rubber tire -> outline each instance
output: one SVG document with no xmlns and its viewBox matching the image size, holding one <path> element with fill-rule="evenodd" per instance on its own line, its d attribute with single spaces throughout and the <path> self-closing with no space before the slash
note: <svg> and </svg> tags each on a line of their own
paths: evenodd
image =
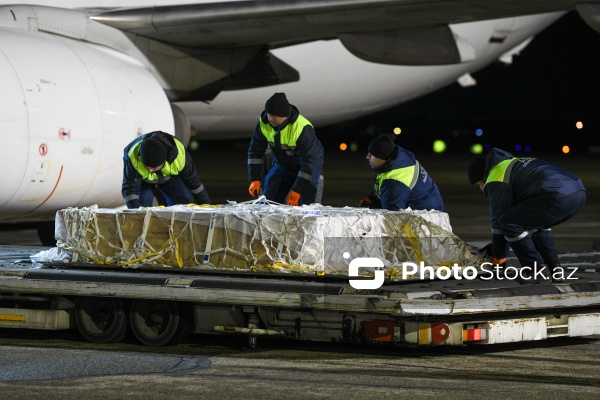
<svg viewBox="0 0 600 400">
<path fill-rule="evenodd" d="M 85 339 L 93 343 L 109 343 L 120 342 L 124 339 L 127 329 L 127 317 L 125 307 L 121 299 L 107 298 L 81 297 L 77 302 L 75 313 L 75 322 L 78 330 Z"/>
<path fill-rule="evenodd" d="M 180 319 L 179 310 L 177 302 L 137 299 L 132 302 L 129 314 L 129 320 L 132 332 L 136 339 L 141 343 L 148 346 L 160 346 L 176 344 L 179 339 Z"/>
<path fill-rule="evenodd" d="M 43 221 L 36 223 L 36 228 L 38 235 L 38 237 L 43 246 L 56 247 L 57 243 L 55 236 L 55 221 Z"/>
</svg>

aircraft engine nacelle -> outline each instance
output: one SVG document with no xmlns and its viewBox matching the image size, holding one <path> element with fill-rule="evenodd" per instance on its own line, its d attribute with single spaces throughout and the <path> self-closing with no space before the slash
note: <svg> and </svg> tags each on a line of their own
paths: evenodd
<svg viewBox="0 0 600 400">
<path fill-rule="evenodd" d="M 41 32 L 0 28 L 0 86 L 2 90 L 0 128 L 1 141 L 0 152 L 4 172 L 0 192 L 1 222 L 52 219 L 56 210 L 67 207 L 82 207 L 96 204 L 101 207 L 117 207 L 123 204 L 121 193 L 123 148 L 138 135 L 156 130 L 174 133 L 175 127 L 173 112 L 163 89 L 139 61 L 108 48 Z"/>
</svg>

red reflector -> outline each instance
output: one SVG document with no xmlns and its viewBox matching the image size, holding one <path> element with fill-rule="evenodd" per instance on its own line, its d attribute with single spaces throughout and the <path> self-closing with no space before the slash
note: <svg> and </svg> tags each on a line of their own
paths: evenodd
<svg viewBox="0 0 600 400">
<path fill-rule="evenodd" d="M 362 322 L 362 336 L 376 341 L 394 341 L 396 331 L 399 331 L 399 325 L 391 321 L 377 320 L 373 321 L 366 321 Z"/>
<path fill-rule="evenodd" d="M 477 341 L 482 340 L 482 329 L 480 328 L 476 328 L 468 331 L 468 340 L 473 341 Z"/>
</svg>

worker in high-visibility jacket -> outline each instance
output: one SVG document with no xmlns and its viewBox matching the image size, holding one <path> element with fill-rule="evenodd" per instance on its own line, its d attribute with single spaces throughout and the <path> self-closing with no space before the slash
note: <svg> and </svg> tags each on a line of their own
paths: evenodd
<svg viewBox="0 0 600 400">
<path fill-rule="evenodd" d="M 261 193 L 261 181 L 264 168 L 264 156 L 269 148 L 272 156 L 273 165 L 267 166 L 268 171 L 264 179 L 263 193 L 267 200 L 294 206 L 314 203 L 317 199 L 324 158 L 324 151 L 312 125 L 305 117 L 301 115 L 296 107 L 288 102 L 285 93 L 276 93 L 266 101 L 265 107 L 254 130 L 248 149 L 248 174 L 250 183 L 249 190 L 250 195 L 256 197 Z"/>
<path fill-rule="evenodd" d="M 149 207 L 153 205 L 154 196 L 160 193 L 166 202 L 167 206 L 192 203 L 201 204 L 210 204 L 211 200 L 199 177 L 192 158 L 180 141 L 171 135 L 161 131 L 155 131 L 138 137 L 124 148 L 124 169 L 122 187 L 122 195 L 128 208 Z"/>
<path fill-rule="evenodd" d="M 510 246 L 517 257 L 522 268 L 527 270 L 527 274 L 520 277 L 526 280 L 560 280 L 565 278 L 563 270 L 560 265 L 551 228 L 571 218 L 582 209 L 586 201 L 586 191 L 580 178 L 574 173 L 557 164 L 530 157 L 519 158 L 501 149 L 493 148 L 486 157 L 473 157 L 468 166 L 469 183 L 476 186 L 483 191 L 490 205 L 491 213 L 492 242 L 491 251 L 494 264 L 505 264 Z"/>
<path fill-rule="evenodd" d="M 378 173 L 375 181 L 373 193 L 359 201 L 359 207 L 378 208 L 395 211 L 408 208 L 415 210 L 435 210 L 444 211 L 444 206 L 442 198 L 437 186 L 425 169 L 416 159 L 413 153 L 395 144 L 393 134 L 381 134 L 369 142 L 367 159 L 372 169 Z"/>
</svg>

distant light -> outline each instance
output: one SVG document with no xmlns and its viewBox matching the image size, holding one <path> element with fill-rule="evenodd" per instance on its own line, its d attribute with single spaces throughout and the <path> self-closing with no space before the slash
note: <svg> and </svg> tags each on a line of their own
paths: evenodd
<svg viewBox="0 0 600 400">
<path fill-rule="evenodd" d="M 355 142 L 351 142 L 350 147 L 350 151 L 352 152 L 356 152 L 358 149 L 358 144 Z"/>
<path fill-rule="evenodd" d="M 475 132 L 476 136 L 482 136 L 483 132 L 482 129 L 477 129 Z"/>
<path fill-rule="evenodd" d="M 564 145 L 562 148 L 562 152 L 565 154 L 568 154 L 570 151 L 570 147 L 568 145 Z"/>
<path fill-rule="evenodd" d="M 529 153 L 531 150 L 531 146 L 527 145 L 524 147 L 524 151 L 527 153 Z"/>
<path fill-rule="evenodd" d="M 191 140 L 189 144 L 189 149 L 193 151 L 198 149 L 199 148 L 199 144 L 198 141 L 194 140 Z"/>
<path fill-rule="evenodd" d="M 441 153 L 445 151 L 446 149 L 446 143 L 442 140 L 435 140 L 433 144 L 433 151 L 436 153 Z"/>
<path fill-rule="evenodd" d="M 396 135 L 400 135 L 401 133 L 401 129 L 400 127 L 396 127 L 395 129 L 394 127 L 393 133 Z"/>
<path fill-rule="evenodd" d="M 343 151 L 347 150 L 348 148 L 347 144 L 345 143 L 341 143 L 339 146 L 340 150 Z"/>
<path fill-rule="evenodd" d="M 492 147 L 493 146 L 489 143 L 485 143 L 484 145 L 484 149 L 487 151 L 491 149 Z"/>
<path fill-rule="evenodd" d="M 579 122 L 575 122 L 577 123 L 575 124 L 577 129 L 582 129 L 583 127 L 583 123 L 581 121 L 577 121 Z"/>
<path fill-rule="evenodd" d="M 483 151 L 483 146 L 480 144 L 476 144 L 472 145 L 470 150 L 472 154 L 481 154 Z"/>
<path fill-rule="evenodd" d="M 519 152 L 520 151 L 522 150 L 522 146 L 520 144 L 516 144 L 514 147 L 515 151 Z"/>
</svg>

